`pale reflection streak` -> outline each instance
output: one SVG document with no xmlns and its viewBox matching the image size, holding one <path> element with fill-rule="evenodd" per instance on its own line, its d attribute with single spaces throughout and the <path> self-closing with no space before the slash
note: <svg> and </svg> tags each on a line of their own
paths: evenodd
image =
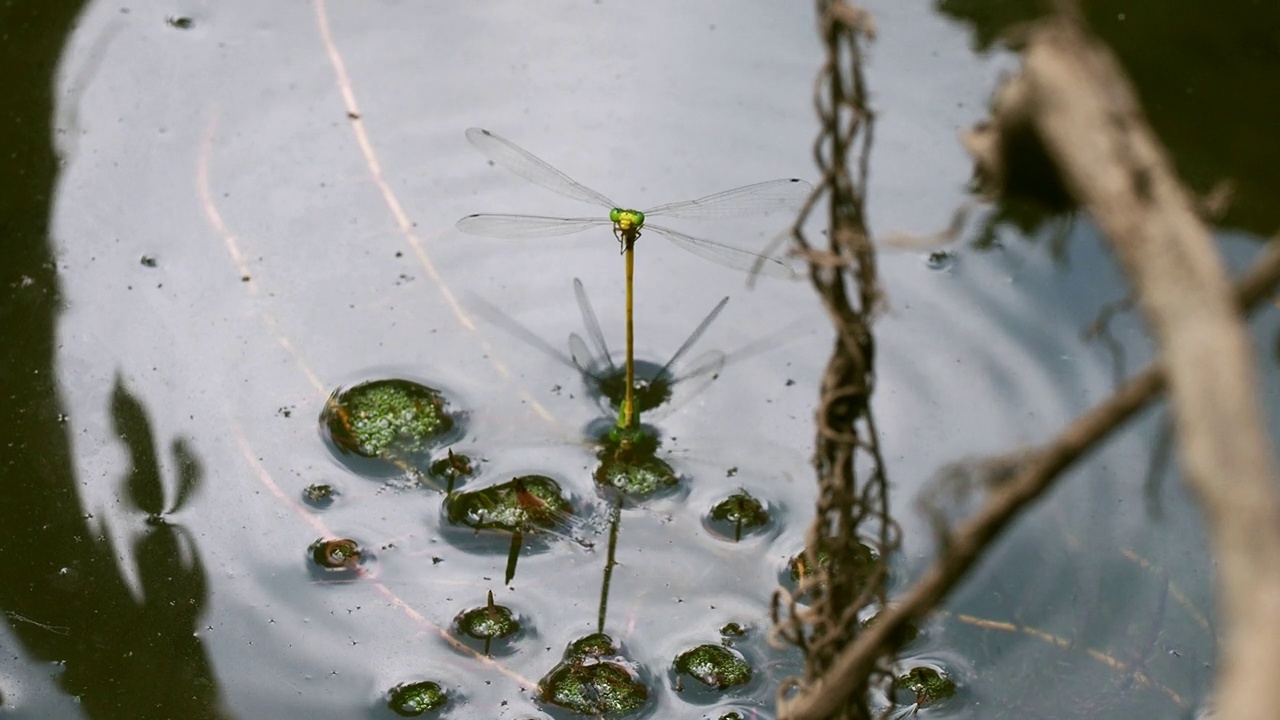
<svg viewBox="0 0 1280 720">
<path fill-rule="evenodd" d="M 331 36 L 325 0 L 313 0 L 319 33 L 335 72 L 335 80 L 341 93 L 351 128 L 370 172 L 371 180 L 380 191 L 389 211 L 395 219 L 399 232 L 435 285 L 459 323 L 467 330 L 476 334 L 477 339 L 486 356 L 505 380 L 512 383 L 514 379 L 506 364 L 499 359 L 491 346 L 477 331 L 475 324 L 462 308 L 455 295 L 438 272 L 421 239 L 413 230 L 413 225 L 394 192 L 384 178 L 380 163 L 364 126 L 353 88 L 341 55 Z M 519 391 L 523 400 L 547 423 L 558 429 L 558 421 L 522 387 Z"/>
<path fill-rule="evenodd" d="M 216 111 L 210 119 L 198 156 L 196 184 L 202 208 L 211 227 L 221 239 L 241 278 L 252 278 L 252 272 L 238 236 L 230 230 L 214 202 L 209 183 L 210 158 L 218 124 Z M 356 572 L 390 603 L 416 623 L 435 633 L 458 651 L 510 678 L 529 690 L 536 690 L 536 683 L 457 640 L 447 629 L 431 621 L 387 586 L 357 566 Z M 287 506 L 317 533 L 324 537 L 339 537 L 323 521 L 280 487 L 269 472 L 257 459 L 257 455 L 239 425 L 233 420 L 231 425 L 241 453 L 259 481 L 275 499 Z M 328 397 L 328 387 L 311 368 L 270 313 L 257 303 L 256 313 L 321 397 Z M 259 283 L 245 281 L 244 285 L 254 299 L 260 297 Z M 546 419 L 554 424 L 554 418 L 529 397 L 530 404 Z M 428 271 L 435 273 L 426 254 L 421 253 Z M 469 329 L 475 330 L 464 314 L 458 318 Z M 439 288 L 451 299 L 448 288 L 440 283 Z"/>
</svg>

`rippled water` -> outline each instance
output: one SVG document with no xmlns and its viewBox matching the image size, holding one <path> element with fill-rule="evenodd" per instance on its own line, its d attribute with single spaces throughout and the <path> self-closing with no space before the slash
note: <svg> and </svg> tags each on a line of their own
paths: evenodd
<svg viewBox="0 0 1280 720">
<path fill-rule="evenodd" d="M 605 413 L 569 359 L 569 333 L 585 333 L 570 282 L 582 277 L 611 349 L 622 349 L 622 263 L 608 233 L 529 242 L 464 237 L 452 225 L 468 212 L 583 213 L 583 208 L 487 165 L 461 135 L 471 125 L 491 127 L 612 197 L 652 205 L 780 176 L 811 176 L 811 77 L 821 56 L 808 12 L 758 4 L 655 5 L 313 4 L 187 4 L 171 11 L 90 4 L 70 39 L 58 78 L 55 141 L 61 159 L 49 251 L 63 295 L 40 332 L 52 333 L 52 356 L 35 364 L 14 397 L 62 425 L 33 430 L 11 418 L 26 473 L 20 511 L 0 515 L 22 535 L 1 602 L 0 712 L 20 717 L 135 717 L 158 704 L 198 717 L 390 717 L 383 694 L 399 683 L 433 678 L 455 698 L 447 717 L 542 717 L 532 689 L 574 640 L 599 629 L 612 504 L 590 478 L 598 462 L 584 432 Z M 797 656 L 767 647 L 768 601 L 801 546 L 812 505 L 811 417 L 831 331 L 805 284 L 763 280 L 749 291 L 742 276 L 682 253 L 652 236 L 637 249 L 637 353 L 661 365 L 724 295 L 732 299 L 698 344 L 728 358 L 715 379 L 658 422 L 665 458 L 683 479 L 677 492 L 622 508 L 604 628 L 644 670 L 652 717 L 715 717 L 731 708 L 769 718 L 777 679 L 799 670 Z M 944 668 L 961 683 L 958 697 L 921 713 L 936 717 L 1173 716 L 1202 701 L 1212 655 L 1210 565 L 1192 505 L 1174 476 L 1148 494 L 1146 472 L 1163 416 L 1150 411 L 1022 519 L 903 658 Z M 1078 221 L 1056 255 L 1049 227 L 1029 239 L 1002 228 L 996 249 L 887 253 L 877 410 L 905 542 L 894 579 L 899 590 L 932 554 L 931 528 L 913 507 L 952 463 L 1044 441 L 1149 357 L 1149 345 L 1132 313 L 1113 321 L 1110 345 L 1081 333 L 1126 291 L 1093 228 Z M 947 225 L 970 171 L 953 133 L 981 118 L 983 101 L 1009 57 L 970 55 L 966 32 L 918 3 L 876 3 L 880 32 L 869 74 L 879 112 L 870 211 L 877 232 L 929 233 Z M 358 473 L 334 456 L 317 419 L 333 390 L 377 378 L 407 378 L 442 389 L 465 423 L 451 450 L 480 460 L 466 491 L 531 473 L 553 476 L 569 493 L 576 515 L 562 534 L 528 540 L 514 579 L 505 584 L 508 539 L 446 530 L 442 495 L 392 474 Z M 756 663 L 756 679 L 717 702 L 675 692 L 671 659 L 733 622 L 748 629 L 734 647 Z M 484 604 L 488 590 L 530 624 L 511 652 L 489 661 L 454 647 L 445 636 L 458 613 Z M 742 488 L 774 512 L 770 527 L 733 544 L 704 526 L 711 506 Z M 367 551 L 359 574 L 315 572 L 307 548 L 320 537 L 352 537 Z M 680 230 L 767 241 L 787 220 L 680 225 Z M 1274 367 L 1275 312 L 1257 320 L 1261 359 Z M 338 488 L 338 500 L 321 511 L 303 502 L 304 488 L 319 482 Z M 45 277 L 8 286 L 14 308 L 50 288 Z M 1253 251 L 1249 238 L 1223 236 L 1232 263 L 1241 268 Z M 943 508 L 958 515 L 970 498 L 946 497 Z"/>
</svg>

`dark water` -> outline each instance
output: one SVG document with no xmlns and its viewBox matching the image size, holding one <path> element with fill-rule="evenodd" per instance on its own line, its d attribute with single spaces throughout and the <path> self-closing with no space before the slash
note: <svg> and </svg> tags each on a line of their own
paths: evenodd
<svg viewBox="0 0 1280 720">
<path fill-rule="evenodd" d="M 810 80 L 820 56 L 809 15 L 770 6 L 636 7 L 565 3 L 543 9 L 438 3 L 116 6 L 43 1 L 2 9 L 3 141 L 0 392 L 6 397 L 0 499 L 0 715 L 36 718 L 263 717 L 390 717 L 382 695 L 399 683 L 433 678 L 454 697 L 446 717 L 539 717 L 533 687 L 573 640 L 599 629 L 612 505 L 590 479 L 597 460 L 582 431 L 604 413 L 568 358 L 567 334 L 584 332 L 569 281 L 582 276 L 613 351 L 621 349 L 621 270 L 611 237 L 493 242 L 456 234 L 452 222 L 467 212 L 581 213 L 582 209 L 490 168 L 462 140 L 463 127 L 487 124 L 601 190 L 663 202 L 779 176 L 809 176 Z M 825 321 L 805 286 L 773 282 L 746 292 L 740 276 L 680 253 L 653 237 L 639 249 L 637 335 L 642 358 L 661 365 L 724 294 L 733 298 L 680 370 L 696 370 L 705 349 L 728 358 L 717 378 L 657 423 L 665 437 L 662 456 L 682 478 L 677 491 L 623 508 L 603 627 L 642 669 L 654 717 L 715 717 L 731 708 L 768 717 L 775 680 L 796 669 L 796 658 L 766 646 L 768 598 L 802 540 L 813 494 L 808 459 L 814 391 L 828 341 Z M 1156 408 L 1100 450 L 1012 530 L 903 658 L 941 667 L 960 682 L 960 693 L 922 717 L 1183 717 L 1203 703 L 1213 660 L 1211 566 L 1194 507 L 1172 471 L 1161 471 L 1163 411 Z M 932 491 L 947 464 L 1044 440 L 1149 358 L 1150 346 L 1132 312 L 1117 316 L 1104 339 L 1083 336 L 1103 308 L 1124 298 L 1125 287 L 1088 221 L 1057 219 L 1025 233 L 999 224 L 985 253 L 959 242 L 944 259 L 901 252 L 886 254 L 879 412 L 906 539 L 896 581 L 901 588 L 932 553 L 929 527 L 911 504 Z M 1271 232 L 1273 19 L 1249 3 L 1192 22 L 1145 3 L 1090 16 L 1131 67 L 1156 124 L 1196 189 L 1234 177 L 1240 202 L 1223 227 Z M 880 112 L 870 209 L 877 231 L 933 232 L 963 199 L 968 166 L 953 133 L 977 120 L 1007 55 L 973 55 L 1029 3 L 942 3 L 943 16 L 921 3 L 880 3 L 870 77 Z M 366 478 L 335 458 L 317 425 L 332 390 L 388 376 L 439 386 L 465 415 L 465 433 L 450 447 L 478 459 L 468 490 L 535 473 L 557 479 L 576 511 L 559 535 L 530 538 L 508 584 L 507 538 L 448 530 L 443 497 L 392 472 Z M 718 701 L 676 692 L 670 661 L 732 621 L 748 629 L 734 646 L 758 664 L 755 681 Z M 486 661 L 449 643 L 452 620 L 492 592 L 530 623 L 513 647 Z M 743 488 L 775 512 L 768 530 L 733 543 L 707 529 L 709 508 Z M 352 537 L 367 551 L 359 574 L 316 573 L 307 549 L 319 537 Z M 1275 308 L 1254 320 L 1261 366 L 1276 365 Z M 783 220 L 687 228 L 767 240 Z M 1248 263 L 1256 239 L 1224 228 L 1222 248 L 1236 269 Z M 322 511 L 303 502 L 304 487 L 330 483 L 341 495 Z M 943 501 L 957 515 L 972 497 Z"/>
</svg>

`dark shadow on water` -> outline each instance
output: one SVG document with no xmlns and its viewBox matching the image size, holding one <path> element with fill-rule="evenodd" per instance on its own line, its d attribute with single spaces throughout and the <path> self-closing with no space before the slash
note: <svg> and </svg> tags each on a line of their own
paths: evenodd
<svg viewBox="0 0 1280 720">
<path fill-rule="evenodd" d="M 1082 0 L 1081 5 L 1091 29 L 1116 52 L 1136 87 L 1153 128 L 1169 149 L 1179 173 L 1197 195 L 1208 195 L 1222 180 L 1234 182 L 1234 200 L 1220 222 L 1267 238 L 1280 224 L 1280 211 L 1273 199 L 1280 189 L 1280 143 L 1275 140 L 1275 129 L 1280 126 L 1280 37 L 1274 30 L 1280 23 L 1280 4 L 1250 0 L 1232 0 L 1210 4 L 1195 0 L 1138 0 L 1119 4 L 1105 0 Z M 1040 16 L 1051 3 L 1040 0 L 936 0 L 935 5 L 942 13 L 969 23 L 976 47 L 985 51 L 997 43 L 1003 34 L 1019 24 Z"/>
<path fill-rule="evenodd" d="M 0 380 L 5 406 L 0 434 L 5 438 L 0 464 L 0 615 L 30 658 L 61 665 L 60 688 L 77 699 L 84 714 L 95 718 L 226 718 L 206 650 L 196 634 L 209 592 L 192 536 L 164 516 L 181 508 L 197 490 L 202 473 L 194 454 L 181 440 L 171 446 L 176 478 L 166 493 L 155 446 L 155 437 L 144 408 L 117 380 L 111 414 L 131 461 L 121 493 L 137 518 L 127 529 L 112 528 L 81 506 L 55 370 L 55 326 L 61 298 L 48 227 L 59 165 L 51 145 L 55 67 L 82 3 L 65 0 L 26 0 L 0 6 L 0 75 L 6 79 L 0 114 L 0 338 Z M 111 540 L 111 533 L 129 532 L 130 562 L 136 566 L 137 588 L 127 580 Z"/>
</svg>

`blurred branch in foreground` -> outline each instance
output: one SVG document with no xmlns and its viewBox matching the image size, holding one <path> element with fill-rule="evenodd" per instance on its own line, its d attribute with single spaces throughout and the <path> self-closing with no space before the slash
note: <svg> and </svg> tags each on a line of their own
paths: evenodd
<svg viewBox="0 0 1280 720">
<path fill-rule="evenodd" d="M 1202 504 L 1217 560 L 1223 641 L 1215 700 L 1221 717 L 1270 717 L 1280 700 L 1280 688 L 1274 681 L 1280 668 L 1280 564 L 1280 500 L 1274 454 L 1265 432 L 1248 335 L 1231 293 L 1227 273 L 1193 197 L 1178 180 L 1166 151 L 1154 136 L 1133 91 L 1113 55 L 1085 33 L 1067 2 L 1059 18 L 1036 26 L 1027 33 L 1023 70 L 1000 89 L 993 110 L 993 122 L 969 135 L 967 143 L 981 167 L 997 173 L 1010 160 L 1000 149 L 1005 130 L 1032 127 L 1069 191 L 1102 228 L 1135 286 L 1139 303 L 1161 349 L 1186 475 Z"/>
<path fill-rule="evenodd" d="M 1258 305 L 1280 281 L 1280 245 L 1273 241 L 1232 293 L 1227 275 L 1191 194 L 1182 187 L 1117 64 L 1106 50 L 1084 33 L 1065 2 L 1066 13 L 1026 31 L 1023 70 L 1001 87 L 990 122 L 964 138 L 982 173 L 1005 192 L 1020 163 L 1048 158 L 1063 187 L 1101 226 L 1135 285 L 1137 297 L 1163 353 L 1161 361 L 1132 377 L 1111 397 L 1077 419 L 1053 441 L 1021 456 L 1021 461 L 976 513 L 943 536 L 938 559 L 900 596 L 830 658 L 821 674 L 812 674 L 778 705 L 780 719 L 845 717 L 850 704 L 863 704 L 867 681 L 908 625 L 932 611 L 1015 516 L 1052 485 L 1053 480 L 1167 387 L 1173 402 L 1185 471 L 1202 504 L 1218 560 L 1223 636 L 1215 703 L 1220 717 L 1269 718 L 1280 701 L 1280 686 L 1272 680 L 1280 671 L 1280 579 L 1280 505 L 1273 452 L 1265 435 L 1250 347 L 1239 312 Z"/>
</svg>

